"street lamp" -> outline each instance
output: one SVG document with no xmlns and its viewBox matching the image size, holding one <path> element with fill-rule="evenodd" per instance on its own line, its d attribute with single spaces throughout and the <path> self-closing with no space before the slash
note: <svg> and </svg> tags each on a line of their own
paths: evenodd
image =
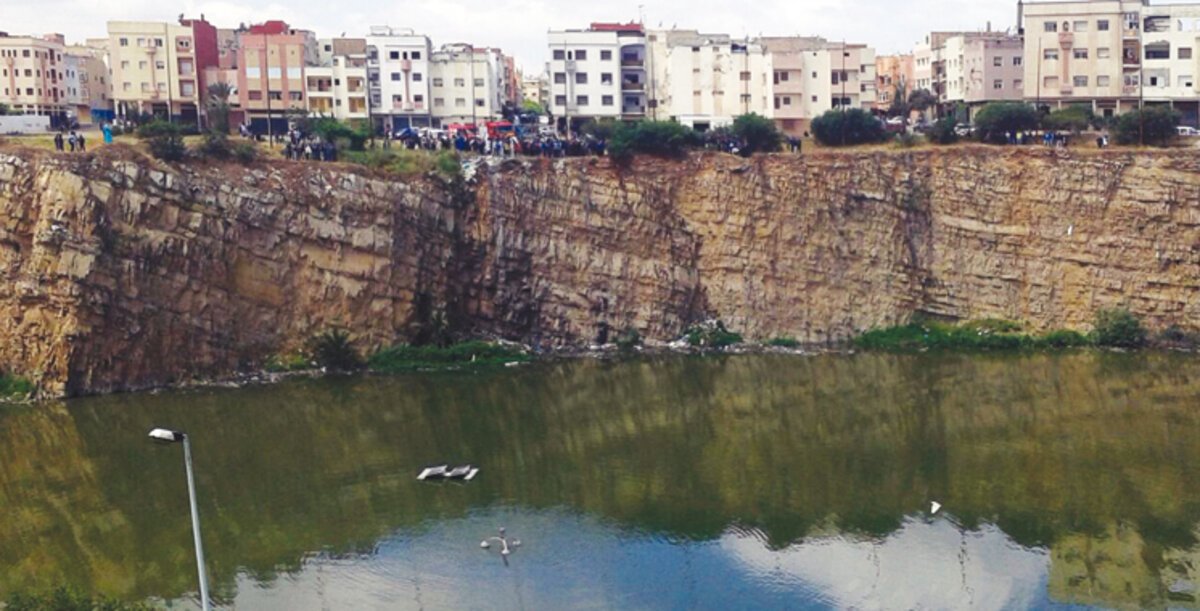
<svg viewBox="0 0 1200 611">
<path fill-rule="evenodd" d="M 166 444 L 182 442 L 184 451 L 184 457 L 189 496 L 191 517 L 198 571 L 200 592 L 203 611 L 211 611 L 212 607 L 209 597 L 207 580 L 200 529 L 189 437 L 186 433 L 162 428 L 155 428 L 149 432 L 148 436 L 157 442 Z"/>
</svg>

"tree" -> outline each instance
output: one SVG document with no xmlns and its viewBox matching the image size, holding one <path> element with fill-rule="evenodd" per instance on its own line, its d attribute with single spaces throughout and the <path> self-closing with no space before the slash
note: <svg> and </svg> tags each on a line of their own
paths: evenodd
<svg viewBox="0 0 1200 611">
<path fill-rule="evenodd" d="M 1177 112 L 1165 107 L 1149 107 L 1141 110 L 1128 112 L 1119 117 L 1116 124 L 1115 133 L 1117 143 L 1123 145 L 1134 145 L 1143 144 L 1164 147 L 1171 143 L 1177 136 L 1177 128 L 1180 124 L 1181 115 Z"/>
<path fill-rule="evenodd" d="M 686 155 L 687 149 L 698 146 L 702 140 L 691 128 L 672 121 L 640 121 L 632 124 L 620 124 L 614 129 L 608 147 L 609 155 L 616 159 L 624 161 L 638 153 L 677 158 Z"/>
<path fill-rule="evenodd" d="M 230 108 L 229 99 L 233 90 L 232 86 L 222 81 L 209 85 L 207 89 L 208 97 L 206 104 L 210 131 L 214 133 L 228 134 L 230 130 L 229 118 L 230 114 Z"/>
<path fill-rule="evenodd" d="M 1088 128 L 1094 122 L 1094 115 L 1089 107 L 1077 105 L 1052 111 L 1042 119 L 1042 125 L 1044 129 L 1052 131 L 1069 131 L 1076 134 Z"/>
<path fill-rule="evenodd" d="M 827 146 L 852 145 L 881 142 L 886 138 L 886 133 L 882 124 L 878 119 L 865 111 L 856 108 L 847 110 L 830 110 L 813 120 L 811 127 L 814 135 L 818 141 Z"/>
<path fill-rule="evenodd" d="M 1037 111 L 1031 106 L 1021 102 L 1000 102 L 986 104 L 976 116 L 975 123 L 976 133 L 981 141 L 1002 144 L 1006 143 L 1008 133 L 1016 133 L 1036 129 L 1039 124 L 1039 117 Z"/>
<path fill-rule="evenodd" d="M 733 123 L 732 131 L 736 137 L 742 141 L 741 152 L 745 157 L 757 152 L 778 152 L 784 138 L 772 120 L 761 116 L 755 113 L 737 116 Z"/>
<path fill-rule="evenodd" d="M 173 123 L 156 119 L 138 127 L 137 132 L 137 137 L 146 142 L 151 154 L 156 158 L 167 161 L 181 161 L 187 152 L 183 140 L 181 127 Z"/>
<path fill-rule="evenodd" d="M 944 117 L 934 123 L 927 135 L 930 142 L 943 145 L 947 145 L 956 143 L 960 139 L 956 130 L 956 120 L 952 117 Z"/>
<path fill-rule="evenodd" d="M 579 129 L 580 132 L 598 139 L 607 140 L 611 139 L 617 127 L 618 123 L 612 119 L 602 119 L 598 120 L 592 119 L 584 123 Z"/>
<path fill-rule="evenodd" d="M 889 107 L 888 115 L 892 117 L 899 117 L 903 119 L 906 125 L 912 112 L 923 112 L 937 104 L 937 97 L 927 90 L 921 89 L 909 92 L 906 83 L 900 82 L 895 87 L 893 101 Z"/>
<path fill-rule="evenodd" d="M 0 116 L 4 116 L 10 114 L 12 108 L 8 104 L 4 103 L 0 103 Z"/>
<path fill-rule="evenodd" d="M 545 115 L 546 113 L 542 105 L 534 100 L 527 99 L 522 102 L 522 111 L 528 113 L 533 113 L 539 115 Z"/>
</svg>

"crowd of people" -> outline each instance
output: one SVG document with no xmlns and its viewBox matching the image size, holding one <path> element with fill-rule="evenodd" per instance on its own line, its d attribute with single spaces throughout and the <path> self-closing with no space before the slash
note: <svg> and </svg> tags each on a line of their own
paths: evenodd
<svg viewBox="0 0 1200 611">
<path fill-rule="evenodd" d="M 333 142 L 325 140 L 314 134 L 306 134 L 297 129 L 291 129 L 284 136 L 284 141 L 283 153 L 286 158 L 294 160 L 337 161 L 337 147 Z"/>
<path fill-rule="evenodd" d="M 55 132 L 54 141 L 55 150 L 61 152 L 67 150 L 70 152 L 86 152 L 86 139 L 83 133 L 70 130 L 69 134 L 64 135 L 64 131 Z"/>
</svg>

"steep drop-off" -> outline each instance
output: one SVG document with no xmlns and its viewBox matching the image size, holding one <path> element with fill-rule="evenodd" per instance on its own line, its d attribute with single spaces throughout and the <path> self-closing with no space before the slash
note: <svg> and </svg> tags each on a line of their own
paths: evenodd
<svg viewBox="0 0 1200 611">
<path fill-rule="evenodd" d="M 344 166 L 279 162 L 248 168 L 232 165 L 164 166 L 118 149 L 71 157 L 21 151 L 0 152 L 0 366 L 38 379 L 45 394 L 100 392 L 145 387 L 248 370 L 334 324 L 351 330 L 365 349 L 403 341 L 441 314 L 460 333 L 493 334 L 547 348 L 585 343 L 630 326 L 657 340 L 673 338 L 690 322 L 715 317 L 754 339 L 785 335 L 816 343 L 835 340 L 921 312 L 953 318 L 999 317 L 1025 321 L 1035 328 L 1086 328 L 1099 307 L 1126 306 L 1154 327 L 1200 327 L 1200 164 L 1193 152 L 1074 154 L 1047 150 L 965 147 L 941 150 L 739 158 L 708 153 L 680 163 L 645 158 L 623 170 L 601 159 L 514 161 L 479 171 L 468 185 L 451 184 L 432 178 L 400 183 Z"/>
</svg>

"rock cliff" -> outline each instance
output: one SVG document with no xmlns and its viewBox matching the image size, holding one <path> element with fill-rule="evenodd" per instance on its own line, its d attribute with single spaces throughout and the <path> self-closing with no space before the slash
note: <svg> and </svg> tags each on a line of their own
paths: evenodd
<svg viewBox="0 0 1200 611">
<path fill-rule="evenodd" d="M 403 340 L 442 320 L 461 333 L 494 334 L 547 348 L 588 343 L 630 326 L 655 339 L 671 339 L 692 321 L 718 317 L 753 339 L 786 335 L 810 342 L 832 341 L 921 312 L 957 319 L 993 317 L 1023 320 L 1036 329 L 1087 328 L 1097 309 L 1120 305 L 1140 315 L 1153 327 L 1200 327 L 1200 159 L 1190 152 L 1077 154 L 1039 149 L 957 147 L 952 149 L 741 158 L 707 153 L 679 162 L 642 158 L 626 169 L 598 159 L 514 161 L 479 170 L 467 185 L 430 178 L 401 182 L 335 164 L 163 165 L 118 148 L 72 157 L 16 150 L 0 153 L 0 367 L 38 379 L 45 394 L 77 394 L 141 388 L 259 368 L 264 360 L 333 325 L 350 329 L 365 350 Z"/>
</svg>

